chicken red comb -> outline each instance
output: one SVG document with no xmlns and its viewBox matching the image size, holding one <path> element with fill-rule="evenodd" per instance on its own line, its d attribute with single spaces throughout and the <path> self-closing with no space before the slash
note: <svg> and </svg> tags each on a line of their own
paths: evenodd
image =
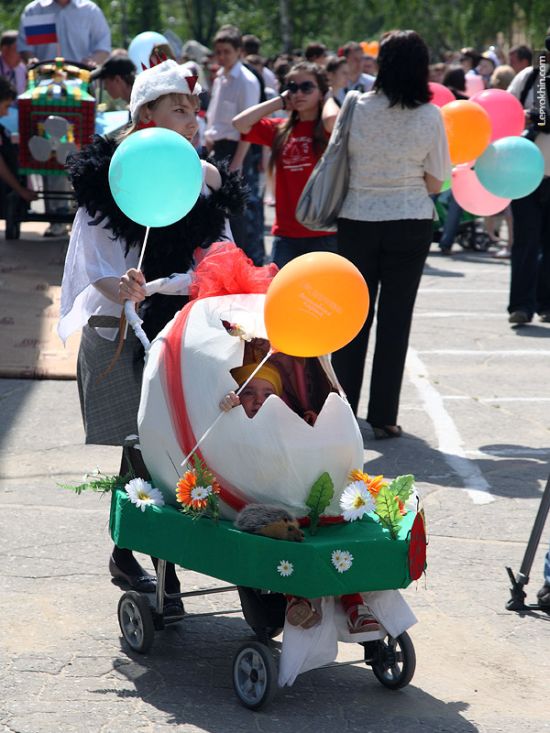
<svg viewBox="0 0 550 733">
<path fill-rule="evenodd" d="M 196 75 L 190 75 L 185 77 L 187 81 L 191 93 L 192 93 L 196 84 L 198 80 L 198 76 Z"/>
</svg>

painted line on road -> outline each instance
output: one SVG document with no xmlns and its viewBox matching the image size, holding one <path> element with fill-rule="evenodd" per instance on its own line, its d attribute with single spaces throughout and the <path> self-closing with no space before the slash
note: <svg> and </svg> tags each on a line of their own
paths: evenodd
<svg viewBox="0 0 550 733">
<path fill-rule="evenodd" d="M 517 457 L 515 456 L 538 458 L 536 457 L 547 459 L 550 453 L 550 448 L 540 448 L 518 447 L 509 446 L 505 448 L 491 448 L 484 450 L 475 449 L 477 450 L 466 451 L 467 456 L 482 458 L 488 455 L 498 457 Z"/>
<path fill-rule="evenodd" d="M 473 397 L 465 395 L 442 395 L 442 400 L 457 401 L 461 401 L 470 400 L 487 404 L 494 403 L 503 403 L 524 402 L 528 403 L 537 402 L 550 402 L 550 397 L 499 397 L 485 398 Z"/>
<path fill-rule="evenodd" d="M 542 349 L 495 350 L 441 349 L 434 349 L 432 350 L 418 350 L 416 353 L 420 355 L 456 356 L 502 356 L 506 357 L 529 356 L 550 356 L 550 350 Z"/>
<path fill-rule="evenodd" d="M 467 493 L 475 504 L 484 504 L 492 502 L 495 498 L 490 491 L 490 486 L 479 469 L 468 457 L 458 430 L 450 415 L 445 408 L 442 397 L 429 381 L 427 369 L 414 349 L 409 348 L 406 365 L 409 378 L 417 390 L 434 427 L 438 443 L 438 449 L 451 469 L 461 478 Z"/>
<path fill-rule="evenodd" d="M 425 287 L 418 290 L 419 294 L 429 293 L 440 294 L 452 294 L 456 293 L 465 294 L 473 294 L 480 295 L 480 289 L 458 288 L 433 288 Z M 509 294 L 509 289 L 483 289 L 483 294 Z"/>
<path fill-rule="evenodd" d="M 477 312 L 465 311 L 460 312 L 458 311 L 438 311 L 434 312 L 424 311 L 415 311 L 415 319 L 420 318 L 451 318 L 455 317 L 462 318 L 466 318 L 469 320 L 478 320 L 490 318 L 497 318 L 507 322 L 507 315 L 504 311 L 496 312 L 489 312 L 485 313 L 476 311 Z"/>
</svg>

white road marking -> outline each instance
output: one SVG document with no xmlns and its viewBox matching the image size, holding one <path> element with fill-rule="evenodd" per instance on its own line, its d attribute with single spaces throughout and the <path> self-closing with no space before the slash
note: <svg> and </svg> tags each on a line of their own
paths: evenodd
<svg viewBox="0 0 550 733">
<path fill-rule="evenodd" d="M 489 448 L 485 450 L 478 450 L 466 451 L 467 456 L 482 458 L 488 455 L 496 457 L 510 457 L 519 456 L 527 458 L 530 457 L 533 459 L 540 457 L 542 462 L 546 462 L 550 453 L 550 448 L 537 448 L 521 447 L 507 446 L 509 447 L 497 448 Z"/>
<path fill-rule="evenodd" d="M 536 357 L 541 356 L 550 357 L 550 350 L 542 349 L 493 350 L 453 349 L 435 349 L 433 350 L 420 350 L 415 353 L 425 355 L 450 356 L 479 356 L 514 357 L 522 356 Z"/>
<path fill-rule="evenodd" d="M 468 459 L 461 437 L 453 420 L 445 408 L 442 397 L 429 381 L 427 369 L 414 349 L 409 348 L 406 365 L 409 378 L 417 390 L 424 405 L 426 411 L 432 421 L 438 442 L 438 448 L 447 463 L 455 473 L 459 475 L 469 496 L 475 504 L 484 504 L 492 502 L 495 498 L 490 492 L 490 486 L 477 466 Z"/>
<path fill-rule="evenodd" d="M 507 315 L 504 311 L 496 312 L 489 312 L 489 313 L 465 311 L 440 311 L 432 312 L 417 310 L 414 316 L 415 320 L 419 318 L 466 318 L 469 320 L 480 320 L 490 318 L 497 318 L 507 322 Z"/>
<path fill-rule="evenodd" d="M 442 294 L 452 294 L 456 293 L 467 294 L 473 294 L 480 295 L 480 289 L 458 288 L 435 288 L 423 287 L 418 290 L 419 294 L 429 293 Z M 483 288 L 483 294 L 508 294 L 510 289 L 489 289 Z"/>
<path fill-rule="evenodd" d="M 526 403 L 537 402 L 535 403 L 544 402 L 550 402 L 550 397 L 542 397 L 538 396 L 534 397 L 501 397 L 483 398 L 464 395 L 441 395 L 443 400 L 459 401 L 464 400 L 470 400 L 487 404 L 496 403 L 528 402 Z"/>
</svg>

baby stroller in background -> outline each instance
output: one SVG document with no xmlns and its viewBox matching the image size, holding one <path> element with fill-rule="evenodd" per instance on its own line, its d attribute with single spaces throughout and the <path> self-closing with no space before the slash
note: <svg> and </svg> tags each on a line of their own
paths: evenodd
<svg viewBox="0 0 550 733">
<path fill-rule="evenodd" d="M 454 241 L 460 245 L 463 249 L 470 249 L 476 251 L 484 252 L 488 250 L 492 242 L 483 225 L 482 219 L 463 210 L 461 216 L 458 229 L 455 236 Z M 434 221 L 434 228 L 433 241 L 438 242 L 440 241 L 448 214 L 448 209 L 451 193 L 450 188 L 437 196 L 434 201 L 438 219 Z"/>
</svg>

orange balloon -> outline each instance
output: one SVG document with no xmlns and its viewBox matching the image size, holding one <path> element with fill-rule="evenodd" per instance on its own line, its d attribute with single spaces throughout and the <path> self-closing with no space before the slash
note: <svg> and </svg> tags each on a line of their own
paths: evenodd
<svg viewBox="0 0 550 733">
<path fill-rule="evenodd" d="M 293 259 L 279 271 L 269 286 L 265 300 L 264 317 L 267 334 L 272 347 L 278 351 L 294 356 L 308 357 L 324 355 L 342 348 L 356 336 L 367 318 L 369 307 L 369 294 L 367 285 L 359 270 L 346 258 L 330 252 L 313 252 Z"/>
<path fill-rule="evenodd" d="M 474 102 L 465 100 L 456 100 L 445 105 L 440 109 L 446 131 L 451 161 L 455 165 L 470 162 L 480 156 L 488 145 L 492 134 L 492 125 L 488 114 L 482 107 Z"/>
</svg>

